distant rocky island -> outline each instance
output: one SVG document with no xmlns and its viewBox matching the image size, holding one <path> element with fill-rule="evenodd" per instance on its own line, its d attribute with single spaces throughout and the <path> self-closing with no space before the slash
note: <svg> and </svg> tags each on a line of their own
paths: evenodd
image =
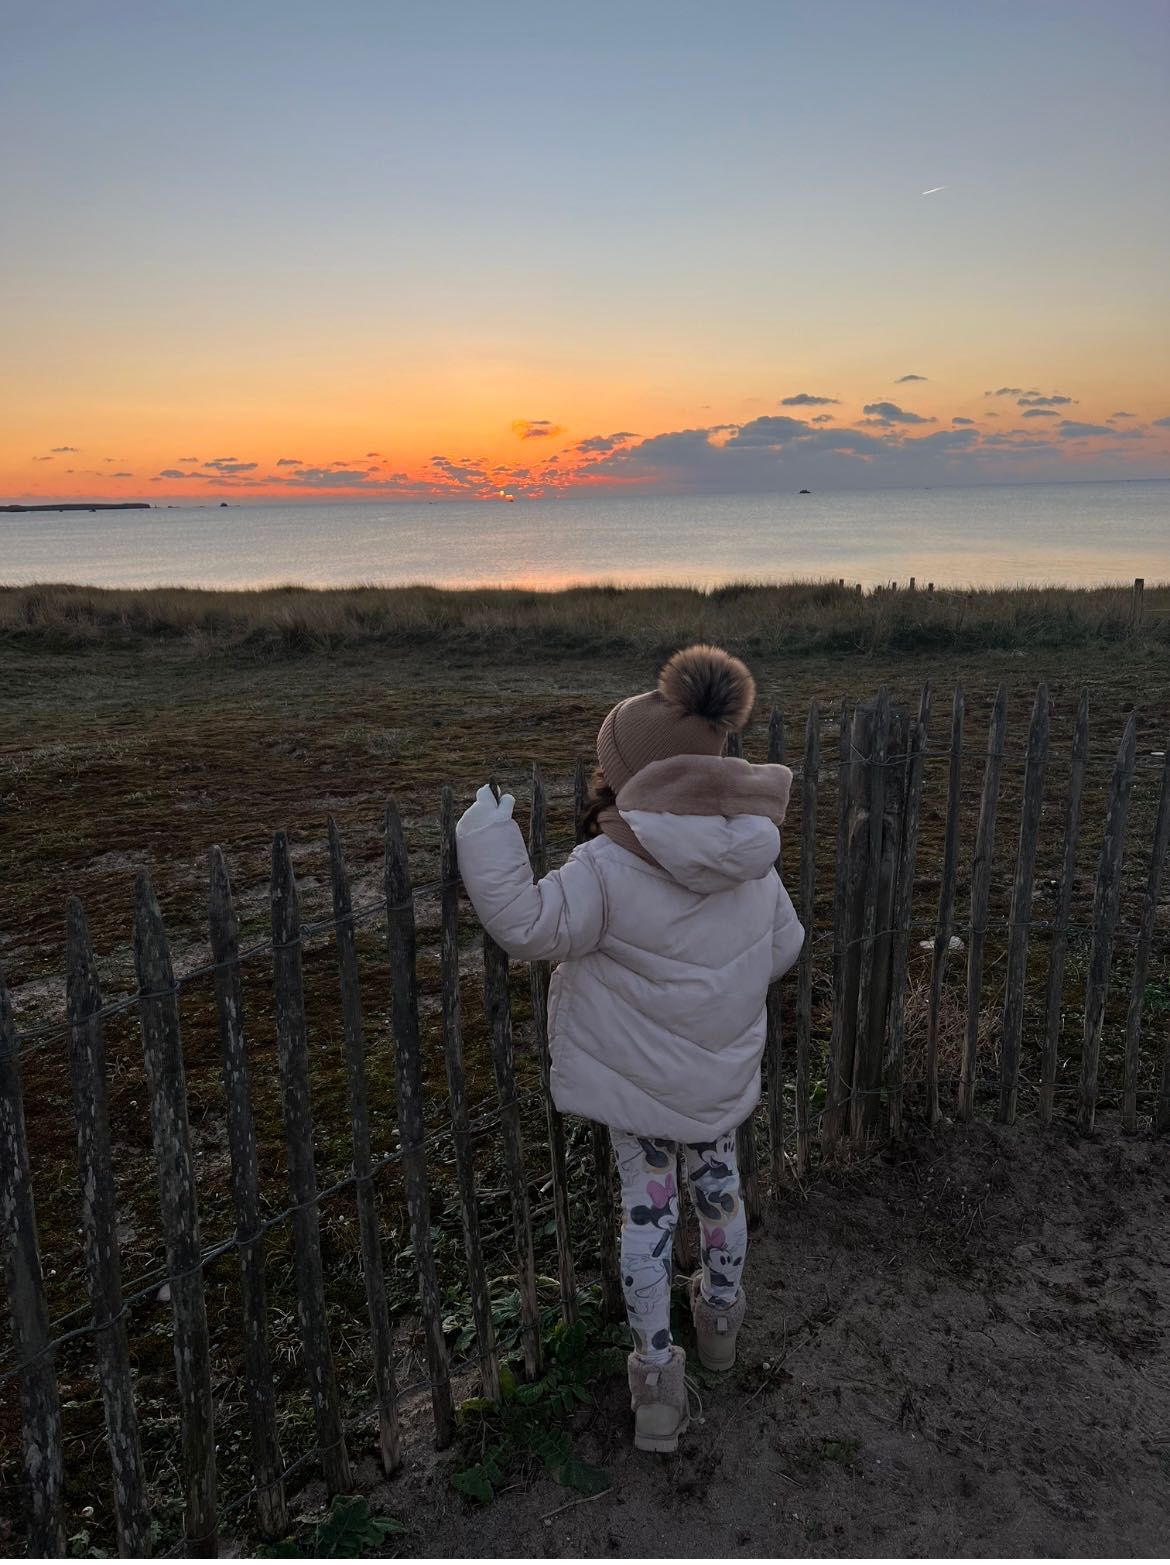
<svg viewBox="0 0 1170 1565">
<path fill-rule="evenodd" d="M 153 508 L 149 502 L 87 503 L 34 504 L 14 504 L 0 505 L 0 512 L 11 513 L 54 511 L 118 511 Z"/>
</svg>

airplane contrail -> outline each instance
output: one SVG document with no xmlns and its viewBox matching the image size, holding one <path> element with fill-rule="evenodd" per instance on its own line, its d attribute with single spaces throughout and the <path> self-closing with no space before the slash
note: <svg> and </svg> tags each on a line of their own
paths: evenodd
<svg viewBox="0 0 1170 1565">
<path fill-rule="evenodd" d="M 927 196 L 941 192 L 947 188 L 945 184 L 922 191 L 920 195 Z"/>
</svg>

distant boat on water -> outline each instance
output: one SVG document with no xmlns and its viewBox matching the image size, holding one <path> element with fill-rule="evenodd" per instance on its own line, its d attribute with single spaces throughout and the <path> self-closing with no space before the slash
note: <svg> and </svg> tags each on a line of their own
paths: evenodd
<svg viewBox="0 0 1170 1565">
<path fill-rule="evenodd" d="M 798 493 L 801 495 L 807 495 L 812 494 L 810 490 L 806 488 L 801 488 Z"/>
</svg>

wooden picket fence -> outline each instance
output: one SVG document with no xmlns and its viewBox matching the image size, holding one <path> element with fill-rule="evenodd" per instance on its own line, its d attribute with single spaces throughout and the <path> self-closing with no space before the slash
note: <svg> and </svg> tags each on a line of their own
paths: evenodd
<svg viewBox="0 0 1170 1565">
<path fill-rule="evenodd" d="M 287 1483 L 315 1462 L 331 1494 L 352 1488 L 351 1431 L 372 1426 L 383 1471 L 400 1465 L 402 1398 L 388 1303 L 378 1177 L 393 1166 L 405 1197 L 435 1443 L 443 1448 L 455 1437 L 455 1390 L 434 1252 L 431 1179 L 436 1135 L 424 1127 L 424 1060 L 440 1043 L 446 1072 L 445 1134 L 452 1153 L 475 1347 L 471 1363 L 487 1398 L 499 1399 L 501 1355 L 496 1338 L 473 1147 L 488 1122 L 500 1133 L 525 1373 L 541 1371 L 540 1303 L 531 1201 L 534 1184 L 550 1181 L 560 1315 L 576 1320 L 585 1274 L 572 1239 L 573 1190 L 584 1182 L 597 1216 L 589 1279 L 607 1316 L 621 1318 L 612 1162 L 606 1129 L 589 1127 L 586 1159 L 569 1161 L 565 1125 L 550 1100 L 546 1022 L 549 964 L 534 961 L 528 971 L 544 1131 L 525 1115 L 513 1039 L 513 985 L 506 955 L 483 935 L 482 993 L 497 1100 L 490 1115 L 472 1119 L 464 1054 L 455 801 L 442 789 L 439 881 L 415 887 L 398 806 L 386 807 L 382 900 L 355 910 L 339 830 L 328 823 L 333 919 L 304 925 L 287 837 L 272 843 L 271 939 L 243 950 L 225 857 L 210 850 L 209 963 L 176 979 L 160 907 L 145 871 L 136 877 L 133 928 L 137 993 L 104 1004 L 82 904 L 68 902 L 65 1019 L 19 1029 L 0 977 L 0 1223 L 5 1249 L 12 1338 L 3 1380 L 20 1382 L 29 1555 L 62 1555 L 66 1550 L 65 1477 L 57 1361 L 89 1343 L 104 1406 L 117 1546 L 124 1555 L 151 1551 L 151 1510 L 131 1365 L 132 1305 L 169 1289 L 181 1444 L 183 1536 L 172 1552 L 213 1557 L 225 1518 L 250 1504 L 258 1532 L 273 1539 L 287 1530 Z M 794 898 L 808 933 L 794 980 L 768 993 L 763 1107 L 738 1133 L 745 1203 L 754 1223 L 822 1156 L 876 1136 L 902 1136 L 912 1109 L 928 1122 L 970 1118 L 987 1095 L 1005 1124 L 1018 1114 L 1026 1015 L 1039 1121 L 1052 1120 L 1059 1090 L 1072 1092 L 1080 1131 L 1091 1132 L 1103 1087 L 1118 1096 L 1124 1131 L 1170 1132 L 1170 1042 L 1165 1014 L 1142 1032 L 1152 960 L 1164 976 L 1168 942 L 1159 889 L 1170 833 L 1170 756 L 1159 767 L 1151 838 L 1129 848 L 1144 881 L 1130 899 L 1137 921 L 1122 924 L 1123 852 L 1137 765 L 1137 713 L 1130 714 L 1101 792 L 1104 807 L 1088 926 L 1074 920 L 1089 738 L 1087 697 L 1078 708 L 1054 839 L 1043 832 L 1045 780 L 1053 766 L 1048 692 L 1039 689 L 1024 748 L 1006 750 L 1006 693 L 998 692 L 984 745 L 969 746 L 963 691 L 955 691 L 945 741 L 928 750 L 929 690 L 913 714 L 893 707 L 885 692 L 824 722 L 814 702 L 807 716 L 791 815 L 799 839 Z M 80 1215 L 89 1319 L 69 1331 L 48 1319 L 20 1076 L 22 1057 L 67 1038 L 80 1170 Z M 104 1029 L 112 1015 L 138 1011 L 165 1248 L 165 1272 L 140 1288 L 122 1283 Z M 211 1247 L 202 1242 L 180 1028 L 181 998 L 196 977 L 211 975 L 220 1043 L 235 1232 Z M 352 1174 L 323 1189 L 315 1168 L 303 957 L 307 939 L 327 929 L 335 939 L 352 1145 Z M 328 1320 L 321 1205 L 350 1191 L 357 1208 L 373 1402 L 357 1420 L 343 1417 Z M 218 1502 L 212 1342 L 206 1300 L 208 1271 L 231 1250 L 237 1254 L 251 1481 L 228 1507 Z M 286 1209 L 264 1219 L 240 967 L 269 961 L 288 1175 Z M 266 1236 L 291 1224 L 303 1378 L 315 1428 L 314 1448 L 284 1466 L 271 1349 Z M 390 988 L 398 1148 L 376 1144 L 355 926 L 372 912 L 384 918 Z M 417 907 L 422 894 L 439 896 L 441 1008 L 434 1028 L 419 1020 Z M 1070 941 L 1087 940 L 1079 1086 L 1058 1081 Z M 1007 916 L 992 916 L 996 830 L 1005 761 L 1022 770 Z M 940 1033 L 955 935 L 966 932 L 965 1031 L 957 1080 L 940 1074 Z M 1119 1082 L 1100 1082 L 1102 1038 L 1118 940 L 1133 948 Z M 915 931 L 930 930 L 923 1068 L 906 1074 L 907 1003 Z M 945 764 L 940 863 L 926 876 L 919 863 L 928 759 Z M 988 935 L 1002 939 L 1003 989 L 996 1058 L 983 1046 Z M 549 868 L 547 788 L 534 767 L 528 837 L 535 875 Z M 963 784 L 973 749 L 981 763 L 970 859 L 963 858 Z M 1043 935 L 1048 959 L 1042 1000 L 1026 1006 L 1029 946 Z M 1038 853 L 1052 857 L 1051 918 L 1035 917 Z M 785 724 L 772 712 L 766 759 L 785 760 Z M 578 838 L 587 776 L 582 761 L 572 785 Z M 958 890 L 969 883 L 969 916 L 958 922 Z M 680 1223 L 679 1255 L 694 1255 Z M 822 731 L 837 743 L 822 756 Z"/>
</svg>

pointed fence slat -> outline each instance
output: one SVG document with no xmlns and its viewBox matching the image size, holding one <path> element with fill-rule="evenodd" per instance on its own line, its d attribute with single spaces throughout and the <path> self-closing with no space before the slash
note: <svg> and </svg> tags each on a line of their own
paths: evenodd
<svg viewBox="0 0 1170 1565">
<path fill-rule="evenodd" d="M 879 1107 L 876 1096 L 881 1073 L 881 1033 L 877 996 L 880 990 L 876 972 L 878 915 L 881 905 L 883 848 L 887 770 L 892 718 L 888 691 L 881 688 L 873 713 L 872 737 L 861 782 L 865 801 L 862 808 L 869 819 L 864 854 L 863 910 L 859 934 L 858 975 L 853 1066 L 850 1093 L 849 1123 L 853 1137 L 859 1138 L 873 1126 Z"/>
<path fill-rule="evenodd" d="M 419 1300 L 429 1374 L 436 1447 L 443 1450 L 452 1442 L 455 1432 L 454 1406 L 433 1247 L 422 1094 L 423 1088 L 416 977 L 416 929 L 412 882 L 400 815 L 394 798 L 389 799 L 385 811 L 384 872 L 388 961 L 391 979 L 397 1109 L 402 1152 L 402 1168 L 419 1288 Z"/>
<path fill-rule="evenodd" d="M 379 1227 L 377 1196 L 373 1180 L 365 1040 L 352 899 L 342 844 L 335 820 L 330 816 L 328 824 L 332 894 L 348 1084 L 355 1187 L 378 1420 L 380 1460 L 384 1473 L 390 1475 L 400 1466 L 401 1456 L 392 1332 L 389 1319 Z"/>
<path fill-rule="evenodd" d="M 473 1148 L 469 1123 L 463 1055 L 458 936 L 458 879 L 454 803 L 451 787 L 442 788 L 440 824 L 441 846 L 441 976 L 444 1047 L 457 1182 L 471 1305 L 483 1393 L 492 1403 L 500 1400 L 500 1377 L 489 1291 L 482 1250 Z"/>
<path fill-rule="evenodd" d="M 191 1557 L 210 1558 L 218 1555 L 214 1421 L 211 1385 L 210 1349 L 195 1181 L 191 1152 L 177 990 L 161 913 L 148 874 L 141 870 L 135 882 L 134 954 L 139 991 L 139 1016 L 149 1095 L 162 1224 L 169 1275 L 180 1427 L 182 1434 L 185 1508 L 184 1549 Z"/>
<path fill-rule="evenodd" d="M 1105 830 L 1102 843 L 1093 906 L 1093 941 L 1086 992 L 1078 1128 L 1085 1133 L 1093 1131 L 1098 1083 L 1099 1054 L 1114 933 L 1120 900 L 1122 852 L 1136 757 L 1136 711 L 1127 722 L 1112 773 Z"/>
<path fill-rule="evenodd" d="M 759 1151 L 754 1112 L 737 1128 L 736 1141 L 737 1158 L 744 1208 L 749 1228 L 757 1227 L 762 1215 L 762 1196 Z M 742 737 L 737 731 L 727 735 L 726 756 L 743 759 Z M 777 1031 L 777 1061 L 779 1057 L 779 1040 Z"/>
<path fill-rule="evenodd" d="M 917 718 L 912 726 L 907 767 L 905 804 L 892 921 L 894 932 L 891 962 L 891 985 L 888 1039 L 883 1068 L 883 1080 L 887 1096 L 889 1132 L 896 1139 L 901 1136 L 903 1127 L 903 1099 L 906 983 L 913 912 L 913 899 L 930 710 L 931 692 L 928 684 L 922 688 Z"/>
<path fill-rule="evenodd" d="M 847 703 L 843 700 L 839 717 L 837 781 L 837 836 L 833 896 L 833 939 L 832 970 L 833 996 L 825 1110 L 822 1117 L 822 1142 L 827 1143 L 835 1138 L 838 1132 L 838 1106 L 843 1096 L 842 1057 L 846 1008 L 846 966 L 848 953 L 847 886 L 849 866 L 850 820 L 850 717 Z"/>
<path fill-rule="evenodd" d="M 15 1361 L 21 1366 L 20 1384 L 24 1462 L 28 1491 L 28 1550 L 30 1557 L 64 1558 L 67 1547 L 62 1507 L 63 1473 L 60 1403 L 50 1341 L 27 1144 L 16 1030 L 7 988 L 0 972 L 0 1229 Z"/>
<path fill-rule="evenodd" d="M 838 1024 L 834 1040 L 834 1056 L 830 1061 L 828 1102 L 825 1122 L 826 1140 L 837 1140 L 851 1127 L 857 1053 L 859 1046 L 858 1005 L 861 986 L 866 904 L 877 877 L 869 875 L 871 830 L 870 791 L 876 712 L 876 703 L 860 703 L 854 710 L 845 744 L 847 804 L 842 927 L 840 945 L 842 954 L 840 988 L 834 992 L 834 1013 Z"/>
<path fill-rule="evenodd" d="M 764 1058 L 771 1171 L 770 1181 L 773 1194 L 779 1191 L 787 1178 L 787 1163 L 785 1154 L 783 1030 L 782 989 L 778 983 L 769 986 L 766 998 L 766 1025 Z M 769 764 L 783 764 L 785 759 L 785 735 L 783 717 L 778 708 L 773 707 L 769 718 L 767 759 Z M 782 873 L 782 846 L 775 865 L 778 874 Z M 758 1189 L 759 1177 L 757 1172 L 755 1181 L 757 1203 L 760 1199 Z M 755 1158 L 756 1148 L 753 1135 L 750 1155 Z"/>
<path fill-rule="evenodd" d="M 1149 956 L 1157 910 L 1161 878 L 1170 840 L 1170 745 L 1165 754 L 1151 856 L 1135 954 L 1126 1028 L 1123 1116 L 1123 1128 L 1130 1132 L 1136 1130 L 1141 1015 L 1144 1003 Z"/>
<path fill-rule="evenodd" d="M 342 1426 L 326 1314 L 309 1080 L 299 908 L 287 837 L 280 831 L 273 841 L 271 892 L 274 1002 L 293 1231 L 298 1305 L 306 1375 L 315 1420 L 319 1455 L 329 1493 L 347 1493 L 352 1479 Z"/>
<path fill-rule="evenodd" d="M 809 1104 L 809 1075 L 811 1036 L 813 931 L 815 914 L 817 797 L 819 765 L 819 711 L 815 697 L 811 702 L 807 720 L 801 784 L 800 915 L 806 936 L 798 959 L 797 980 L 796 1058 L 794 1115 L 796 1139 L 796 1171 L 799 1178 L 806 1177 L 810 1165 L 811 1139 Z M 782 1117 L 778 1127 L 774 1124 L 774 1148 L 779 1133 L 782 1159 Z M 776 1170 L 774 1153 L 774 1180 L 780 1171 Z"/>
<path fill-rule="evenodd" d="M 953 699 L 948 774 L 948 797 L 938 911 L 933 950 L 928 1007 L 928 1030 L 925 1067 L 927 1119 L 930 1124 L 936 1124 L 941 1116 L 939 1100 L 939 1028 L 942 991 L 948 954 L 953 934 L 961 802 L 961 778 L 965 696 L 961 686 L 957 684 Z"/>
<path fill-rule="evenodd" d="M 574 1325 L 578 1315 L 576 1277 L 571 1245 L 566 1148 L 564 1121 L 552 1100 L 548 1023 L 550 963 L 533 961 L 529 964 L 530 990 L 533 1016 L 534 1044 L 540 1067 L 549 1142 L 551 1184 L 557 1242 L 558 1278 L 562 1318 L 567 1326 Z M 548 871 L 547 824 L 547 798 L 543 777 L 538 766 L 534 765 L 532 779 L 532 807 L 530 819 L 529 854 L 535 879 L 540 880 Z"/>
<path fill-rule="evenodd" d="M 209 923 L 217 1012 L 220 1033 L 237 1242 L 239 1246 L 245 1385 L 249 1419 L 258 1526 L 264 1538 L 279 1538 L 287 1529 L 288 1517 L 277 1428 L 268 1321 L 264 1262 L 265 1246 L 260 1223 L 258 1161 L 242 1006 L 238 927 L 225 860 L 219 847 L 212 847 L 209 856 Z"/>
<path fill-rule="evenodd" d="M 483 938 L 485 1016 L 490 1032 L 493 1067 L 496 1081 L 516 1259 L 525 1370 L 531 1380 L 539 1375 L 542 1360 L 534 1247 L 519 1108 L 516 1093 L 509 982 L 509 963 L 505 952 L 485 930 Z"/>
<path fill-rule="evenodd" d="M 108 1107 L 100 989 L 84 914 L 77 898 L 69 898 L 67 913 L 67 1008 L 71 1040 L 71 1075 L 78 1140 L 81 1190 L 81 1222 L 98 1373 L 104 1405 L 107 1442 L 111 1458 L 115 1518 L 119 1555 L 142 1556 L 149 1554 L 150 1524 L 138 1427 L 134 1405 L 122 1289 Z"/>
<path fill-rule="evenodd" d="M 1027 960 L 1033 897 L 1034 876 L 1042 805 L 1043 784 L 1048 751 L 1050 714 L 1047 687 L 1041 683 L 1035 699 L 1028 740 L 1018 849 L 1011 904 L 1008 961 L 1000 1056 L 1000 1121 L 1010 1124 L 1015 1122 Z"/>
<path fill-rule="evenodd" d="M 1074 731 L 1069 788 L 1066 800 L 1063 857 L 1050 947 L 1045 1004 L 1045 1031 L 1041 1067 L 1040 1120 L 1044 1126 L 1051 1121 L 1063 1007 L 1063 985 L 1068 943 L 1068 925 L 1074 883 L 1082 797 L 1088 750 L 1088 690 L 1081 693 Z"/>
<path fill-rule="evenodd" d="M 595 1122 L 589 1122 L 589 1149 L 594 1181 L 594 1200 L 603 1316 L 609 1321 L 624 1319 L 625 1311 L 619 1275 L 617 1233 L 615 1217 L 613 1152 L 608 1128 Z M 585 841 L 583 818 L 588 789 L 585 757 L 578 756 L 574 771 L 574 832 L 577 843 Z"/>
<path fill-rule="evenodd" d="M 973 1111 L 977 1064 L 977 1051 L 981 1009 L 984 954 L 993 864 L 995 830 L 1006 728 L 1006 687 L 1001 684 L 997 690 L 989 728 L 983 784 L 973 864 L 967 974 L 967 1010 L 965 1043 L 957 1112 L 960 1119 L 969 1120 Z"/>
</svg>

